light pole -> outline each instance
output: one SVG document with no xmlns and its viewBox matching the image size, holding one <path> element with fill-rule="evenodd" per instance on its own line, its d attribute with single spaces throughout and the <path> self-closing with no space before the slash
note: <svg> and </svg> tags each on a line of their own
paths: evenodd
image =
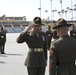
<svg viewBox="0 0 76 75">
<path fill-rule="evenodd" d="M 71 19 L 73 20 L 73 0 L 71 0 L 71 10 L 72 8 L 71 15 L 72 15 Z"/>
<path fill-rule="evenodd" d="M 45 10 L 46 14 L 46 21 L 47 19 L 47 12 L 49 11 Z"/>
<path fill-rule="evenodd" d="M 51 21 L 52 19 L 52 0 L 51 1 Z"/>
<path fill-rule="evenodd" d="M 63 17 L 62 8 L 62 0 L 60 0 L 61 6 L 61 15 L 62 13 L 61 17 Z"/>
<path fill-rule="evenodd" d="M 65 16 L 67 20 L 67 12 L 69 11 L 65 10 L 64 13 L 65 11 Z"/>
<path fill-rule="evenodd" d="M 38 8 L 40 17 L 41 17 L 41 8 Z"/>
<path fill-rule="evenodd" d="M 59 18 L 61 17 L 61 12 L 59 11 L 58 10 Z"/>
<path fill-rule="evenodd" d="M 58 10 L 52 10 L 53 14 L 53 21 L 54 19 L 54 13 Z"/>
<path fill-rule="evenodd" d="M 40 18 L 41 16 L 41 0 L 39 0 L 40 6 L 39 10 L 40 8 Z"/>
<path fill-rule="evenodd" d="M 75 15 L 76 11 L 76 4 L 74 4 L 74 8 L 75 20 L 76 18 L 76 13 Z"/>
</svg>

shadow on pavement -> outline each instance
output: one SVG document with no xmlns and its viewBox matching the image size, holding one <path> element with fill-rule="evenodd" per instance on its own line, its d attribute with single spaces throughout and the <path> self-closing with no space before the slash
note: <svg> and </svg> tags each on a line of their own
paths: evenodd
<svg viewBox="0 0 76 75">
<path fill-rule="evenodd" d="M 8 57 L 4 54 L 0 54 L 0 57 Z"/>
<path fill-rule="evenodd" d="M 0 64 L 5 64 L 7 62 L 1 61 L 0 60 Z"/>
<path fill-rule="evenodd" d="M 9 53 L 5 54 L 6 55 L 13 55 L 18 56 L 22 56 L 22 54 L 7 54 Z"/>
</svg>

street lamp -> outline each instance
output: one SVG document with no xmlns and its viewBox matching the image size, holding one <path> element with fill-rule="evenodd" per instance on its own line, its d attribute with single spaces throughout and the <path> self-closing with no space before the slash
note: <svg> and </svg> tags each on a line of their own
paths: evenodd
<svg viewBox="0 0 76 75">
<path fill-rule="evenodd" d="M 41 18 L 41 8 L 38 8 L 40 15 Z"/>
<path fill-rule="evenodd" d="M 52 10 L 53 14 L 53 21 L 54 19 L 54 13 L 58 10 Z"/>
<path fill-rule="evenodd" d="M 62 0 L 59 0 L 61 4 L 61 12 L 63 18 L 62 7 Z"/>
<path fill-rule="evenodd" d="M 45 10 L 46 14 L 46 21 L 47 19 L 47 12 L 49 11 Z"/>
<path fill-rule="evenodd" d="M 52 0 L 51 1 L 51 21 L 52 19 Z"/>
<path fill-rule="evenodd" d="M 41 16 L 41 0 L 39 0 L 40 6 L 39 11 L 40 9 L 40 18 Z"/>
<path fill-rule="evenodd" d="M 61 12 L 59 11 L 58 10 L 59 18 L 61 17 Z"/>
<path fill-rule="evenodd" d="M 65 10 L 64 13 L 65 11 L 65 16 L 67 20 L 67 12 L 69 11 Z"/>
<path fill-rule="evenodd" d="M 71 0 L 71 6 L 72 12 L 71 10 L 72 17 L 71 18 L 73 21 L 73 0 Z"/>
</svg>

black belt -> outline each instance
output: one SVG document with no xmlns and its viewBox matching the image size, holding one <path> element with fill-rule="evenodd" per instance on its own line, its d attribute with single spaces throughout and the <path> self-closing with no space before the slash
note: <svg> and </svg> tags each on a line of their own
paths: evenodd
<svg viewBox="0 0 76 75">
<path fill-rule="evenodd" d="M 43 48 L 29 48 L 29 51 L 32 52 L 43 52 Z"/>
<path fill-rule="evenodd" d="M 58 66 L 76 66 L 75 63 L 59 63 Z"/>
</svg>

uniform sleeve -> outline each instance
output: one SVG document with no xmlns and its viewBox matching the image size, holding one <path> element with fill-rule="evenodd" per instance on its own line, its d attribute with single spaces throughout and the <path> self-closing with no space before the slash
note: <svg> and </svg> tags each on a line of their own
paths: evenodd
<svg viewBox="0 0 76 75">
<path fill-rule="evenodd" d="M 16 40 L 18 42 L 16 43 L 21 43 L 25 42 L 26 39 L 24 38 L 27 38 L 27 33 L 24 29 L 24 31 L 22 31 L 19 35 Z"/>
<path fill-rule="evenodd" d="M 51 47 L 49 53 L 49 75 L 56 75 L 56 62 L 55 49 L 55 44 L 53 43 L 52 42 Z"/>
</svg>

